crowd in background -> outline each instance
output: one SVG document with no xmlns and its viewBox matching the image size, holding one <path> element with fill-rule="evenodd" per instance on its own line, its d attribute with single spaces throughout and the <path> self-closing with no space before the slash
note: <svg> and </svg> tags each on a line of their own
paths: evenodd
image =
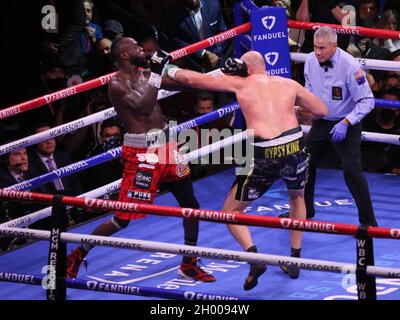
<svg viewBox="0 0 400 320">
<path fill-rule="evenodd" d="M 5 89 L 3 108 L 75 85 L 115 71 L 116 67 L 110 55 L 110 48 L 113 40 L 123 35 L 135 38 L 143 48 L 148 59 L 159 48 L 169 52 L 214 35 L 233 27 L 233 0 L 126 0 L 48 0 L 9 4 L 9 10 L 3 10 L 3 25 L 12 26 L 17 16 L 20 21 L 19 25 L 2 34 L 8 47 L 6 73 L 9 87 Z M 121 145 L 124 129 L 117 118 L 112 118 L 43 142 L 37 145 L 1 156 L 0 188 L 6 187 L 103 152 Z M 400 0 L 359 0 L 337 1 L 276 0 L 254 0 L 257 6 L 285 6 L 288 19 L 339 24 L 344 15 L 340 9 L 350 5 L 355 8 L 356 25 L 391 30 L 400 30 Z M 107 87 L 103 86 L 93 90 L 57 101 L 9 119 L 0 122 L 0 141 L 1 145 L 32 134 L 41 132 L 111 107 L 107 94 Z M 77 195 L 121 178 L 122 166 L 118 158 L 71 176 L 53 181 L 31 191 Z M 159 101 L 167 121 L 171 120 L 179 123 L 211 111 L 234 100 L 233 96 L 204 92 L 176 95 Z M 361 36 L 339 35 L 339 46 L 354 56 L 370 59 L 400 61 L 400 40 L 384 40 Z M 363 141 L 362 150 L 364 169 L 371 172 L 384 172 L 400 174 L 400 146 Z M 220 67 L 225 58 L 233 55 L 233 41 L 226 41 L 174 62 L 180 66 L 203 72 L 207 72 Z M 367 79 L 376 98 L 400 101 L 400 72 L 372 70 L 367 70 Z M 393 134 L 400 134 L 400 109 L 376 108 L 363 121 L 364 131 Z M 22 203 L 16 204 L 2 202 L 0 210 L 0 223 L 37 210 L 42 206 Z M 291 51 L 312 52 L 312 31 L 289 30 L 289 46 Z M 234 119 L 230 116 L 206 125 L 201 128 L 231 128 Z M 303 64 L 292 62 L 292 78 L 304 84 Z M 70 225 L 81 222 L 92 215 L 75 210 L 70 212 Z M 192 166 L 193 178 L 204 176 L 211 166 Z M 331 167 L 339 166 L 338 161 L 332 156 L 328 156 L 324 164 Z M 0 251 L 13 245 L 11 240 L 0 240 Z M 42 9 L 49 5 L 56 10 L 56 23 L 52 20 L 51 9 Z M 46 228 L 48 222 L 42 221 L 37 227 Z"/>
</svg>

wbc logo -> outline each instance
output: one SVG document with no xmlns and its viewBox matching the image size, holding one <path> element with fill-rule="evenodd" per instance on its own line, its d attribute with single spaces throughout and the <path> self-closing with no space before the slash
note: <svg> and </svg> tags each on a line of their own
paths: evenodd
<svg viewBox="0 0 400 320">
<path fill-rule="evenodd" d="M 263 25 L 267 30 L 271 30 L 275 25 L 276 21 L 276 17 L 274 16 L 266 16 L 264 17 L 261 19 Z"/>
<path fill-rule="evenodd" d="M 277 62 L 279 57 L 279 53 L 277 52 L 269 52 L 265 54 L 264 57 L 266 61 L 270 66 L 274 66 Z"/>
</svg>

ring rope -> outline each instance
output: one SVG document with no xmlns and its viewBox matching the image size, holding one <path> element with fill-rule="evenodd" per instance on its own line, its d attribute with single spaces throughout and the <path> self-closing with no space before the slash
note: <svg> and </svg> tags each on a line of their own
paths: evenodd
<svg viewBox="0 0 400 320">
<path fill-rule="evenodd" d="M 26 190 L 30 188 L 37 187 L 51 181 L 70 175 L 121 156 L 122 147 L 118 147 L 105 152 L 52 171 L 37 177 L 13 185 L 6 188 L 8 190 Z M 221 117 L 225 116 L 227 111 L 231 112 L 240 106 L 236 104 L 232 104 L 220 109 L 186 122 L 180 125 L 170 128 L 170 131 L 176 133 L 182 130 L 197 126 L 203 123 L 210 121 L 216 116 Z M 367 132 L 362 131 L 362 141 L 370 141 L 398 145 L 400 145 L 400 135 Z M 219 142 L 220 148 L 227 142 L 229 146 L 230 137 L 229 137 Z M 311 127 L 309 126 L 301 125 L 302 128 L 305 133 L 308 133 Z M 209 148 L 206 146 L 202 148 Z"/>
<path fill-rule="evenodd" d="M 33 187 L 37 187 L 55 179 L 61 178 L 113 159 L 121 156 L 122 147 L 118 147 L 77 162 L 54 170 L 47 173 L 8 187 L 6 189 L 21 190 L 25 190 Z M 207 114 L 193 119 L 176 126 L 170 128 L 169 130 L 171 135 L 176 134 L 180 131 L 183 130 L 198 126 L 209 121 L 220 118 L 239 107 L 239 105 L 235 103 L 219 109 L 214 114 Z M 232 136 L 227 138 L 226 142 L 220 141 L 219 145 L 223 146 L 227 141 L 229 145 L 229 142 Z M 50 135 L 52 131 L 46 130 L 47 134 Z"/>
<path fill-rule="evenodd" d="M 114 107 L 112 107 L 96 113 L 58 126 L 26 137 L 0 146 L 0 155 L 22 148 L 31 146 L 38 143 L 69 133 L 90 125 L 113 117 L 117 115 Z M 237 103 L 233 103 L 219 109 L 219 113 L 224 112 L 228 113 L 240 108 Z M 181 92 L 178 91 L 172 91 L 161 90 L 158 99 L 159 100 Z M 181 128 L 185 128 L 186 124 L 196 119 L 194 119 L 174 127 L 170 128 L 170 134 L 177 133 Z M 218 117 L 213 117 L 211 118 L 206 115 L 203 117 L 198 117 L 198 124 L 202 124 L 206 122 L 218 119 Z M 212 75 L 219 73 L 221 69 L 216 69 L 206 74 Z M 236 108 L 231 110 L 230 108 Z"/>
<path fill-rule="evenodd" d="M 243 261 L 258 264 L 265 264 L 277 266 L 288 265 L 297 265 L 300 269 L 338 273 L 352 274 L 356 273 L 356 265 L 352 264 L 333 261 L 299 258 L 274 255 L 212 248 L 206 247 L 183 245 L 143 240 L 100 236 L 66 233 L 62 232 L 60 236 L 61 241 L 67 243 L 88 244 L 98 246 L 102 246 L 142 251 L 161 252 L 204 258 L 209 259 Z M 39 230 L 15 228 L 0 228 L 0 235 L 40 240 L 49 240 L 51 232 Z M 374 266 L 366 266 L 366 274 L 389 278 L 400 278 L 400 269 Z"/>
<path fill-rule="evenodd" d="M 215 151 L 233 144 L 237 142 L 247 138 L 247 133 L 248 132 L 244 131 L 222 140 L 193 151 L 187 154 L 182 155 L 186 161 L 190 161 L 207 155 Z M 26 226 L 40 220 L 45 218 L 51 215 L 51 206 L 25 216 L 7 222 L 0 225 L 4 227 L 17 227 Z M 120 187 L 122 179 L 120 179 L 104 186 L 78 196 L 80 198 L 97 198 L 111 192 L 118 190 Z"/>
<path fill-rule="evenodd" d="M 116 73 L 114 72 L 95 79 L 90 80 L 68 88 L 60 90 L 50 94 L 46 95 L 0 110 L 0 120 L 12 117 L 27 111 L 32 110 L 58 100 L 102 86 L 108 84 Z M 197 51 L 227 40 L 241 34 L 251 31 L 251 24 L 249 23 L 244 24 L 225 31 L 201 41 L 171 52 L 172 60 L 175 60 L 184 57 Z"/>
<path fill-rule="evenodd" d="M 361 139 L 362 141 L 373 142 L 377 142 L 395 145 L 400 145 L 400 135 L 392 134 L 387 134 L 379 133 L 361 131 Z M 306 125 L 301 125 L 302 128 L 304 133 L 308 133 L 310 131 L 311 127 Z"/>
<path fill-rule="evenodd" d="M 378 70 L 391 71 L 395 71 L 399 72 L 400 70 L 400 62 L 396 61 L 391 61 L 374 59 L 354 58 L 359 62 L 360 66 L 361 66 L 367 69 Z M 290 52 L 290 56 L 293 61 L 298 62 L 305 62 L 306 58 L 309 55 L 305 53 Z"/>
<path fill-rule="evenodd" d="M 365 36 L 384 39 L 400 39 L 400 31 L 389 30 L 369 28 L 356 26 L 346 26 L 334 24 L 321 23 L 300 21 L 288 20 L 288 28 L 302 29 L 309 30 L 316 30 L 321 27 L 325 26 L 330 27 L 335 30 L 339 34 L 343 34 L 359 36 Z"/>
<path fill-rule="evenodd" d="M 71 205 L 79 207 L 112 211 L 138 212 L 164 216 L 183 218 L 192 218 L 205 221 L 266 227 L 333 234 L 338 234 L 356 236 L 359 226 L 348 224 L 312 220 L 284 219 L 273 217 L 269 217 L 233 212 L 224 212 L 216 210 L 209 210 L 186 208 L 140 203 L 127 202 L 87 198 L 82 198 L 67 196 L 61 196 L 60 201 L 65 205 Z M 54 199 L 55 195 L 50 194 L 0 189 L 0 198 L 9 200 L 28 201 L 33 201 L 43 203 L 52 203 Z M 366 233 L 368 237 L 373 238 L 400 239 L 400 229 L 369 226 Z"/>
<path fill-rule="evenodd" d="M 72 95 L 90 90 L 109 83 L 115 72 L 92 80 L 40 97 L 6 108 L 0 111 L 0 120 L 8 118 L 27 111 L 31 110 Z M 357 27 L 328 24 L 305 22 L 296 21 L 292 20 L 288 20 L 288 28 L 311 29 L 315 29 L 321 26 L 328 26 L 333 28 L 339 33 L 370 36 L 378 38 L 385 38 L 400 39 L 400 32 L 389 30 L 379 30 L 371 28 Z M 206 39 L 178 50 L 171 52 L 174 61 L 175 60 L 205 48 L 247 32 L 251 31 L 251 23 L 247 23 L 238 26 Z M 244 2 L 252 3 L 249 0 Z M 242 3 L 242 8 L 246 5 Z M 253 4 L 254 8 L 258 8 Z"/>
<path fill-rule="evenodd" d="M 300 29 L 311 30 L 315 30 L 323 26 L 327 26 L 333 28 L 337 33 L 342 34 L 347 34 L 359 36 L 368 36 L 377 38 L 388 39 L 400 39 L 400 31 L 387 30 L 370 28 L 355 26 L 346 26 L 334 24 L 321 23 L 317 22 L 308 22 L 302 21 L 288 20 L 288 28 Z M 247 0 L 241 0 L 241 7 L 244 12 L 250 15 L 253 10 L 257 10 L 261 9 L 252 2 L 253 1 Z"/>
<path fill-rule="evenodd" d="M 0 224 L 0 227 L 25 227 L 36 222 L 48 217 L 51 216 L 52 207 L 51 206 L 32 213 L 10 221 Z M 123 179 L 119 179 L 115 181 L 103 186 L 77 196 L 77 197 L 82 198 L 98 198 L 107 194 L 112 193 L 120 189 L 120 186 Z M 72 206 L 68 206 L 67 209 L 74 207 Z"/>
<path fill-rule="evenodd" d="M 142 296 L 156 297 L 169 299 L 186 300 L 251 300 L 250 298 L 219 294 L 199 292 L 187 291 L 172 289 L 164 289 L 153 287 L 128 285 L 122 284 L 111 284 L 106 282 L 95 280 L 65 279 L 66 287 L 71 288 L 78 289 L 101 292 L 108 292 L 131 295 Z M 0 281 L 20 283 L 35 285 L 43 285 L 44 276 L 36 276 L 34 275 L 0 271 Z"/>
<path fill-rule="evenodd" d="M 0 155 L 1 155 L 45 141 L 65 134 L 90 125 L 97 122 L 113 117 L 116 115 L 114 108 L 112 107 L 94 114 L 44 131 L 0 146 Z M 211 112 L 188 121 L 173 127 L 169 128 L 169 135 L 177 134 L 179 131 L 195 127 L 205 123 L 219 119 L 236 110 L 241 109 L 238 103 L 234 102 Z M 367 139 L 377 139 L 375 140 L 365 140 L 367 141 L 382 142 L 392 144 L 400 144 L 399 139 L 397 139 L 391 135 L 364 132 L 369 138 Z M 381 99 L 375 99 L 375 104 L 392 108 L 400 108 L 400 102 Z"/>
</svg>

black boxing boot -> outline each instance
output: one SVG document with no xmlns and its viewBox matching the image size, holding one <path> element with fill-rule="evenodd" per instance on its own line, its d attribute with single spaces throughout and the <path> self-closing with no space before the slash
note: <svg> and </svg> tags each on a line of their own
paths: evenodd
<svg viewBox="0 0 400 320">
<path fill-rule="evenodd" d="M 296 265 L 295 265 L 289 264 L 291 265 L 281 265 L 280 267 L 285 274 L 288 274 L 291 279 L 297 279 L 299 276 L 300 272 L 300 268 Z M 291 257 L 300 258 L 301 249 L 297 249 L 291 248 Z"/>
<path fill-rule="evenodd" d="M 245 281 L 243 288 L 247 291 L 253 289 L 258 283 L 258 278 L 265 272 L 267 268 L 266 265 L 260 264 L 251 264 L 250 262 L 250 271 Z M 245 250 L 248 252 L 252 252 L 257 253 L 257 248 L 255 245 Z"/>
</svg>

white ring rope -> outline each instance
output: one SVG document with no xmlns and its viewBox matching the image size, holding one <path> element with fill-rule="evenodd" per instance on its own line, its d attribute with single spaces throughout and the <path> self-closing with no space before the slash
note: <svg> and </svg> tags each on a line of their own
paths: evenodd
<svg viewBox="0 0 400 320">
<path fill-rule="evenodd" d="M 378 70 L 391 71 L 395 71 L 399 72 L 400 70 L 400 62 L 396 61 L 390 61 L 373 59 L 355 58 L 359 63 L 360 65 L 361 66 L 367 69 Z M 292 52 L 291 51 L 290 56 L 293 61 L 300 62 L 305 62 L 306 58 L 309 55 L 305 53 L 300 53 Z"/>
<path fill-rule="evenodd" d="M 112 107 L 96 113 L 70 122 L 44 131 L 36 134 L 31 135 L 26 137 L 0 146 L 0 155 L 22 148 L 28 147 L 53 138 L 69 133 L 98 122 L 117 116 L 117 114 L 113 106 Z M 181 92 L 177 91 L 173 91 L 159 90 L 158 95 L 158 100 L 163 99 Z M 215 75 L 221 73 L 220 68 L 207 73 L 209 75 Z"/>
<path fill-rule="evenodd" d="M 361 140 L 364 141 L 373 142 L 377 142 L 396 145 L 400 145 L 400 135 L 390 134 L 386 134 L 362 131 L 361 136 Z M 309 133 L 311 126 L 305 125 L 301 125 L 302 129 L 304 133 Z"/>
<path fill-rule="evenodd" d="M 207 155 L 221 149 L 231 145 L 247 138 L 247 131 L 243 131 L 234 135 L 201 148 L 193 151 L 187 154 L 182 154 L 183 158 L 187 161 L 191 161 Z M 46 207 L 46 208 L 22 217 L 0 224 L 0 227 L 24 227 L 29 225 L 35 222 L 50 216 L 52 207 Z M 118 190 L 120 186 L 122 178 L 106 185 L 85 193 L 78 196 L 80 198 L 97 198 L 102 196 L 108 193 Z"/>
<path fill-rule="evenodd" d="M 198 257 L 210 259 L 244 261 L 252 263 L 274 265 L 276 266 L 292 264 L 296 265 L 301 269 L 317 271 L 321 271 L 347 274 L 356 272 L 356 266 L 353 264 L 322 260 L 298 258 L 274 255 L 211 248 L 205 247 L 182 245 L 142 240 L 112 237 L 98 236 L 69 233 L 61 233 L 60 238 L 62 242 L 68 243 L 68 242 L 93 245 L 144 251 L 161 252 Z M 16 228 L 0 228 L 0 235 L 15 237 L 44 240 L 50 240 L 50 231 Z M 367 274 L 376 276 L 392 278 L 400 278 L 400 269 L 371 266 L 367 266 Z"/>
</svg>

